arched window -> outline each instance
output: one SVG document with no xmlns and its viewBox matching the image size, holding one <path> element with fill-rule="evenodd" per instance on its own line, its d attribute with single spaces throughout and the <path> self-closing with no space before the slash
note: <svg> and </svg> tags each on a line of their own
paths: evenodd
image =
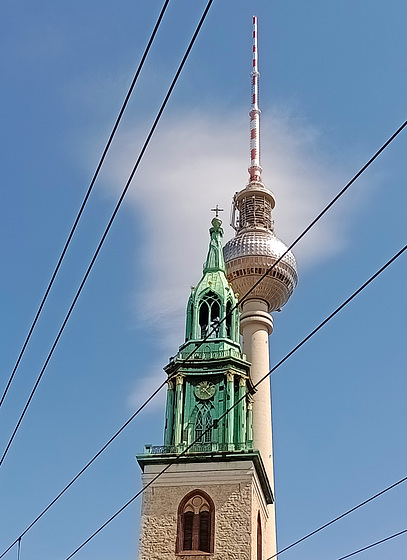
<svg viewBox="0 0 407 560">
<path fill-rule="evenodd" d="M 200 307 L 199 314 L 199 321 L 201 338 L 205 338 L 208 332 L 208 323 L 209 311 L 207 303 L 203 301 Z"/>
<path fill-rule="evenodd" d="M 211 333 L 210 337 L 215 338 L 219 336 L 220 320 L 220 306 L 218 301 L 214 300 L 211 307 L 210 329 Z"/>
<path fill-rule="evenodd" d="M 231 308 L 232 310 L 232 305 L 230 301 L 227 302 L 226 311 L 226 335 L 230 340 L 232 333 L 231 334 L 232 327 L 232 315 Z"/>
<path fill-rule="evenodd" d="M 184 497 L 180 504 L 178 511 L 178 528 L 176 552 L 184 555 L 189 552 L 193 553 L 197 551 L 211 553 L 214 549 L 214 505 L 209 495 L 200 490 L 195 490 Z"/>
<path fill-rule="evenodd" d="M 186 318 L 187 316 L 186 325 L 186 335 L 185 337 L 186 341 L 192 338 L 193 334 L 193 304 L 191 300 L 189 300 L 187 307 L 187 311 Z"/>
<path fill-rule="evenodd" d="M 212 419 L 210 411 L 207 407 L 203 407 L 198 410 L 196 417 L 195 426 L 195 439 L 200 443 L 210 443 L 212 440 L 212 430 L 208 428 L 210 428 L 212 424 Z"/>
<path fill-rule="evenodd" d="M 260 512 L 258 512 L 257 523 L 257 560 L 261 560 L 263 559 L 262 550 L 262 530 Z"/>
<path fill-rule="evenodd" d="M 205 338 L 209 332 L 211 338 L 215 338 L 219 336 L 220 312 L 220 305 L 218 297 L 212 292 L 208 292 L 203 298 L 199 308 L 199 322 L 201 338 Z M 214 329 L 212 333 L 212 329 Z"/>
</svg>

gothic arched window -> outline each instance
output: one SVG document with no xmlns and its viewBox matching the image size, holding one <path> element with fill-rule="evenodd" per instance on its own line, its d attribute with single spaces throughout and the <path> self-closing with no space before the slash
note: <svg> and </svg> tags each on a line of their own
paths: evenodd
<svg viewBox="0 0 407 560">
<path fill-rule="evenodd" d="M 192 299 L 190 299 L 187 306 L 187 311 L 186 318 L 187 316 L 186 327 L 186 340 L 188 340 L 192 338 L 193 334 L 192 328 L 193 322 L 193 304 L 191 300 Z"/>
<path fill-rule="evenodd" d="M 226 335 L 229 340 L 232 336 L 232 314 L 231 309 L 232 311 L 232 305 L 230 301 L 227 302 L 226 311 Z"/>
<path fill-rule="evenodd" d="M 220 303 L 218 297 L 212 292 L 208 292 L 203 298 L 199 308 L 199 322 L 201 338 L 205 338 L 210 333 L 210 338 L 215 338 L 219 336 L 220 312 Z"/>
<path fill-rule="evenodd" d="M 200 334 L 201 338 L 205 338 L 208 333 L 208 327 L 209 309 L 207 304 L 204 300 L 200 306 L 199 312 L 199 316 Z"/>
<path fill-rule="evenodd" d="M 196 417 L 195 424 L 195 438 L 197 442 L 202 443 L 210 443 L 212 440 L 212 430 L 210 429 L 212 425 L 212 419 L 210 411 L 207 407 L 203 407 L 198 410 Z"/>
<path fill-rule="evenodd" d="M 262 530 L 260 512 L 258 512 L 257 523 L 257 560 L 261 560 L 263 559 L 262 550 Z"/>
<path fill-rule="evenodd" d="M 195 553 L 196 551 L 209 553 L 214 551 L 214 505 L 209 495 L 200 490 L 194 490 L 184 497 L 179 506 L 178 511 L 178 528 L 176 552 L 182 554 Z"/>
</svg>

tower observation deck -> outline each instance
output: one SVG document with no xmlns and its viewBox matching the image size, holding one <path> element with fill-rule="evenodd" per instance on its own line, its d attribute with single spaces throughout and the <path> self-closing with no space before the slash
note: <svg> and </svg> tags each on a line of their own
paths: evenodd
<svg viewBox="0 0 407 560">
<path fill-rule="evenodd" d="M 236 232 L 235 237 L 226 244 L 224 250 L 227 278 L 236 293 L 243 297 L 266 272 L 287 250 L 286 245 L 275 235 L 272 214 L 275 204 L 274 194 L 263 185 L 261 178 L 262 168 L 260 164 L 260 111 L 258 105 L 258 78 L 257 18 L 253 17 L 253 67 L 251 79 L 250 142 L 250 155 L 249 182 L 245 188 L 235 194 L 232 203 L 231 224 Z M 289 251 L 250 294 L 248 299 L 259 299 L 266 303 L 268 312 L 279 310 L 288 300 L 292 294 L 298 279 L 297 267 L 294 255 Z"/>
</svg>

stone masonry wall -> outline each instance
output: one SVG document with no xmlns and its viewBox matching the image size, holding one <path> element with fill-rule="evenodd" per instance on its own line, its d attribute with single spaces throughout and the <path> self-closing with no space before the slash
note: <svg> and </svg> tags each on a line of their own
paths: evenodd
<svg viewBox="0 0 407 560">
<path fill-rule="evenodd" d="M 163 486 L 148 488 L 143 495 L 139 556 L 139 560 L 178 560 L 182 558 L 198 558 L 209 557 L 213 560 L 253 560 L 252 554 L 253 492 L 253 482 L 247 480 L 241 483 L 221 484 L 212 485 L 204 483 L 204 479 L 200 479 L 200 485 L 197 478 L 197 485 Z M 215 535 L 214 554 L 182 556 L 175 553 L 177 530 L 177 513 L 179 504 L 183 497 L 191 491 L 199 488 L 210 495 L 215 505 Z"/>
<path fill-rule="evenodd" d="M 264 501 L 259 493 L 257 488 L 253 485 L 252 516 L 252 548 L 255 552 L 257 548 L 257 524 L 258 514 L 260 511 L 261 525 L 262 526 L 263 560 L 271 557 L 277 552 L 276 543 L 275 505 L 266 505 Z M 256 558 L 255 554 L 253 552 L 253 558 Z"/>
</svg>

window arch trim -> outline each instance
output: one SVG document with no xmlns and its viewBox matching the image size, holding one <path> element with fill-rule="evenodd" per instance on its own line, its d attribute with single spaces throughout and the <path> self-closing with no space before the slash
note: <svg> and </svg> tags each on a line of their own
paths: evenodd
<svg viewBox="0 0 407 560">
<path fill-rule="evenodd" d="M 215 508 L 214 503 L 210 496 L 204 491 L 199 489 L 195 489 L 187 494 L 181 501 L 178 508 L 177 534 L 176 547 L 176 554 L 182 556 L 211 556 L 214 552 L 215 513 Z M 209 520 L 207 524 L 209 531 L 209 551 L 204 551 L 196 549 L 192 550 L 184 550 L 185 522 L 185 513 L 189 513 L 186 510 L 188 504 L 193 498 L 200 496 L 209 506 Z M 194 537 L 195 542 L 199 542 L 201 535 L 195 533 Z M 194 528 L 199 527 L 199 531 L 202 528 L 201 521 L 197 521 Z M 197 518 L 199 516 L 195 514 Z"/>
<path fill-rule="evenodd" d="M 197 304 L 198 316 L 198 326 L 200 338 L 205 338 L 209 332 L 211 332 L 214 327 L 214 331 L 211 333 L 210 338 L 218 338 L 220 334 L 220 325 L 222 310 L 222 303 L 220 295 L 210 289 L 208 289 L 201 294 Z"/>
</svg>

